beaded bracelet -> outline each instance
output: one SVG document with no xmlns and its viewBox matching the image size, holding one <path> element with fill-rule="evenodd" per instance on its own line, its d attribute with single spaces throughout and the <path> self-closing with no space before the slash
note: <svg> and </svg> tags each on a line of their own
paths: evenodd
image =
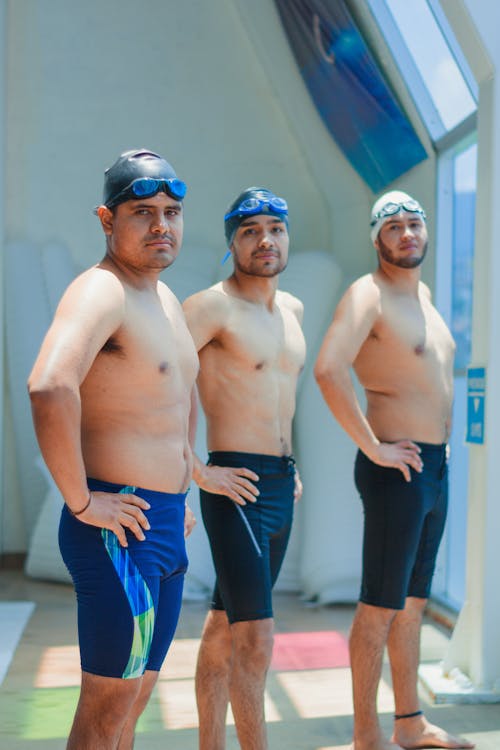
<svg viewBox="0 0 500 750">
<path fill-rule="evenodd" d="M 92 494 L 90 490 L 89 491 L 88 500 L 84 507 L 80 510 L 76 512 L 74 511 L 68 506 L 68 509 L 71 514 L 71 515 L 76 517 L 79 516 L 85 512 L 88 508 L 91 502 L 92 498 Z"/>
</svg>

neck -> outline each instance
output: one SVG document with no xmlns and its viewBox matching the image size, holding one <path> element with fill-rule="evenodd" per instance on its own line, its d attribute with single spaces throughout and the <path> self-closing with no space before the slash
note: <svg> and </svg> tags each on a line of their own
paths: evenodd
<svg viewBox="0 0 500 750">
<path fill-rule="evenodd" d="M 249 301 L 262 304 L 272 310 L 278 284 L 279 276 L 267 277 L 263 277 L 245 274 L 236 268 L 233 273 L 227 280 L 230 286 L 237 292 L 239 296 Z"/>
<path fill-rule="evenodd" d="M 408 293 L 417 293 L 421 276 L 421 267 L 411 268 L 402 268 L 379 259 L 379 265 L 377 274 L 390 284 Z"/>
<path fill-rule="evenodd" d="M 147 269 L 141 268 L 140 270 L 123 263 L 107 252 L 100 264 L 101 267 L 109 269 L 113 272 L 126 284 L 137 289 L 152 289 L 156 291 L 160 272 L 165 269 Z"/>
</svg>

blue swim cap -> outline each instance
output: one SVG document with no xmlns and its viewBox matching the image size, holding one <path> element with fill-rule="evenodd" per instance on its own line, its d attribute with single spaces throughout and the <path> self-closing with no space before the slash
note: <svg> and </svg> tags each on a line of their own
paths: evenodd
<svg viewBox="0 0 500 750">
<path fill-rule="evenodd" d="M 231 204 L 227 210 L 224 219 L 224 226 L 226 241 L 229 248 L 231 245 L 236 231 L 239 226 L 247 217 L 260 214 L 268 214 L 279 217 L 288 227 L 288 206 L 285 200 L 277 196 L 268 189 L 261 187 L 249 187 L 242 192 Z"/>
</svg>

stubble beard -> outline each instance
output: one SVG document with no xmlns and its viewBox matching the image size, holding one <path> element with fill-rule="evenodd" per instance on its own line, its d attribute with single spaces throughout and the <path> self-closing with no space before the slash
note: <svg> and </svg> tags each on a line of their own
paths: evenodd
<svg viewBox="0 0 500 750">
<path fill-rule="evenodd" d="M 428 240 L 425 244 L 421 256 L 415 257 L 416 256 L 404 257 L 406 256 L 396 257 L 390 249 L 384 244 L 379 235 L 378 242 L 378 250 L 381 258 L 389 264 L 400 268 L 411 269 L 417 268 L 422 264 L 427 252 L 428 246 Z"/>
<path fill-rule="evenodd" d="M 251 261 L 247 264 L 241 263 L 235 255 L 234 260 L 234 265 L 236 270 L 249 276 L 264 278 L 272 278 L 282 273 L 285 269 L 287 264 L 282 261 L 281 257 L 277 259 L 277 264 L 261 265 L 260 263 Z"/>
</svg>

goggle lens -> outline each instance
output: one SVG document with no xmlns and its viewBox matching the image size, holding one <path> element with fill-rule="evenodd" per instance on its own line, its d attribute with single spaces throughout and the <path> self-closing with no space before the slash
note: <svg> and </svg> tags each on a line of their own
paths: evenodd
<svg viewBox="0 0 500 750">
<path fill-rule="evenodd" d="M 177 178 L 165 179 L 160 179 L 146 177 L 135 180 L 130 187 L 136 197 L 149 197 L 157 193 L 163 186 L 170 196 L 178 200 L 182 200 L 185 196 L 187 191 L 187 187 L 185 183 Z"/>
<path fill-rule="evenodd" d="M 288 206 L 286 201 L 282 198 L 275 196 L 267 198 L 255 198 L 255 197 L 246 199 L 235 209 L 224 216 L 224 222 L 236 216 L 256 215 L 261 212 L 264 208 L 268 207 L 272 212 L 280 214 L 284 214 L 288 213 Z"/>
</svg>

